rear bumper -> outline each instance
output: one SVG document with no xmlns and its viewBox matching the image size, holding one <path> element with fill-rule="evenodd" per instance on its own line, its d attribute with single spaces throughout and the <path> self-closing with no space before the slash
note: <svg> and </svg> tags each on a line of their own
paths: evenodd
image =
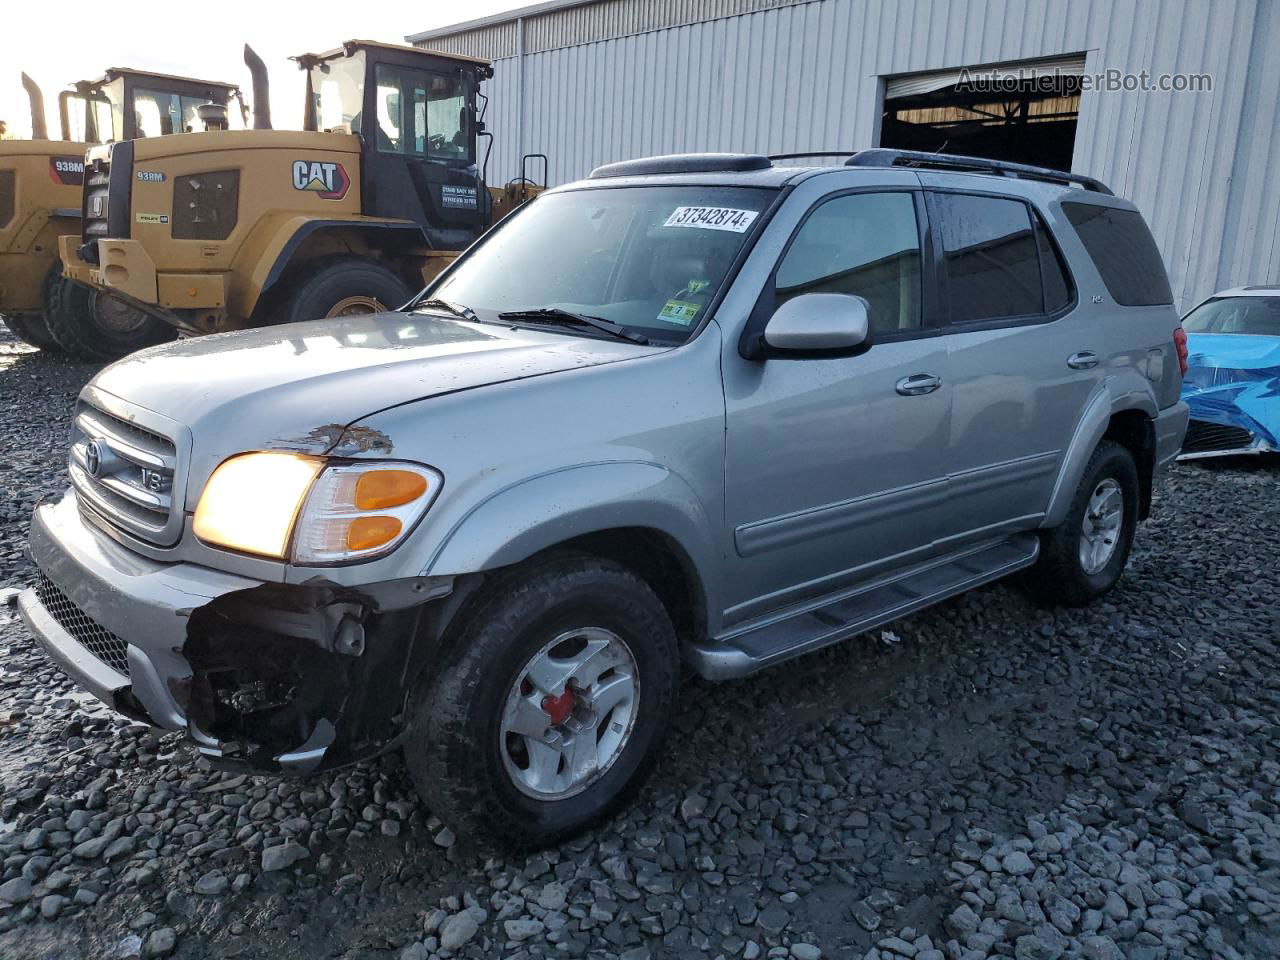
<svg viewBox="0 0 1280 960">
<path fill-rule="evenodd" d="M 1155 475 L 1159 476 L 1175 461 L 1181 449 L 1188 424 L 1190 412 L 1186 402 L 1179 401 L 1160 411 L 1154 421 L 1156 445 Z"/>
<path fill-rule="evenodd" d="M 353 590 L 315 580 L 305 585 L 267 583 L 188 563 L 161 563 L 133 553 L 82 519 L 74 492 L 68 492 L 59 502 L 40 504 L 32 519 L 29 548 L 42 576 L 41 586 L 21 593 L 18 606 L 25 623 L 55 662 L 81 686 L 126 716 L 189 735 L 202 754 L 221 765 L 259 771 L 305 773 L 362 759 L 395 746 L 404 730 L 407 695 L 420 672 L 428 645 L 419 644 L 419 620 L 428 602 L 451 592 L 451 578 L 393 581 Z"/>
</svg>

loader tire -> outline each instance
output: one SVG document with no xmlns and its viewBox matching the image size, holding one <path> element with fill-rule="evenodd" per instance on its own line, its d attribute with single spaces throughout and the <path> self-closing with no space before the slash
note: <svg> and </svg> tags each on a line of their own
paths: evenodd
<svg viewBox="0 0 1280 960">
<path fill-rule="evenodd" d="M 4 324 L 13 335 L 23 342 L 46 352 L 59 352 L 59 348 L 50 335 L 44 319 L 40 314 L 22 314 L 20 315 L 6 315 L 1 318 Z"/>
<path fill-rule="evenodd" d="M 272 324 L 288 323 L 334 317 L 377 313 L 394 310 L 408 301 L 412 294 L 408 286 L 395 272 L 375 262 L 343 256 L 322 258 L 297 268 L 293 275 L 280 281 L 281 297 L 271 315 Z"/>
<path fill-rule="evenodd" d="M 146 347 L 169 341 L 176 337 L 176 330 L 163 322 L 127 305 L 122 301 L 64 279 L 58 279 L 46 301 L 46 315 L 49 332 L 60 347 L 73 357 L 89 361 L 111 361 Z"/>
</svg>

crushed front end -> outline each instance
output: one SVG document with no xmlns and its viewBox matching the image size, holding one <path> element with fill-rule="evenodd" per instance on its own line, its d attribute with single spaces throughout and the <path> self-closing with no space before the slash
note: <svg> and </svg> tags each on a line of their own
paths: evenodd
<svg viewBox="0 0 1280 960">
<path fill-rule="evenodd" d="M 1192 336 L 1190 365 L 1184 381 L 1182 397 L 1190 408 L 1190 421 L 1180 456 L 1185 459 L 1279 452 L 1280 448 L 1280 338 L 1248 336 L 1216 336 L 1199 338 Z M 1196 339 L 1213 341 L 1214 349 L 1197 348 Z"/>
<path fill-rule="evenodd" d="M 29 628 L 63 670 L 89 691 L 130 718 L 189 734 L 202 753 L 221 764 L 254 770 L 305 773 L 342 765 L 394 748 L 405 729 L 408 689 L 422 667 L 425 645 L 415 640 L 431 633 L 436 600 L 453 592 L 450 578 L 414 578 L 355 590 L 321 582 L 305 585 L 261 583 L 187 563 L 154 563 L 116 544 L 82 516 L 74 491 L 57 502 L 41 504 L 33 518 L 30 543 L 41 581 L 19 597 L 19 609 Z"/>
</svg>

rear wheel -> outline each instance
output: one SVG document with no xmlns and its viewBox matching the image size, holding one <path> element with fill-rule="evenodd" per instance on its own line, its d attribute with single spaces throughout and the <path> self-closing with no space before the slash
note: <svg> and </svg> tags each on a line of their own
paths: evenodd
<svg viewBox="0 0 1280 960">
<path fill-rule="evenodd" d="M 413 733 L 403 749 L 417 788 L 433 812 L 467 836 L 495 838 L 515 847 L 543 846 L 575 834 L 619 808 L 640 787 L 656 761 L 674 709 L 680 677 L 676 635 L 664 607 L 648 585 L 620 565 L 585 555 L 561 554 L 518 567 L 495 581 L 462 620 L 447 647 L 454 652 L 442 670 L 431 675 L 415 699 Z"/>
<path fill-rule="evenodd" d="M 52 286 L 46 301 L 46 319 L 49 332 L 59 346 L 73 356 L 89 361 L 110 361 L 147 347 L 174 339 L 177 331 L 164 322 L 141 311 L 113 296 L 58 278 Z"/>
<path fill-rule="evenodd" d="M 1027 574 L 1027 584 L 1037 599 L 1047 605 L 1082 606 L 1111 589 L 1119 579 L 1127 562 L 1138 522 L 1139 484 L 1137 469 L 1131 453 L 1119 444 L 1103 440 L 1090 459 L 1065 519 L 1058 527 L 1042 532 L 1040 558 Z"/>
<path fill-rule="evenodd" d="M 282 281 L 281 286 L 286 293 L 273 312 L 272 323 L 286 323 L 332 317 L 372 314 L 395 309 L 410 300 L 411 292 L 403 280 L 391 270 L 375 262 L 349 257 L 336 257 L 317 260 L 298 269 L 295 275 Z"/>
</svg>

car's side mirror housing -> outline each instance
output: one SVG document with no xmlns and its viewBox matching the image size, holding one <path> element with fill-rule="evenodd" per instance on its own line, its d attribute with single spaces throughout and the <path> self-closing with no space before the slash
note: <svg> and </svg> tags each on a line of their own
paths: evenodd
<svg viewBox="0 0 1280 960">
<path fill-rule="evenodd" d="M 771 316 L 764 329 L 763 340 L 767 355 L 783 357 L 815 357 L 851 355 L 866 349 L 869 332 L 869 304 L 860 296 L 828 293 L 811 293 L 797 296 L 783 303 Z"/>
</svg>

